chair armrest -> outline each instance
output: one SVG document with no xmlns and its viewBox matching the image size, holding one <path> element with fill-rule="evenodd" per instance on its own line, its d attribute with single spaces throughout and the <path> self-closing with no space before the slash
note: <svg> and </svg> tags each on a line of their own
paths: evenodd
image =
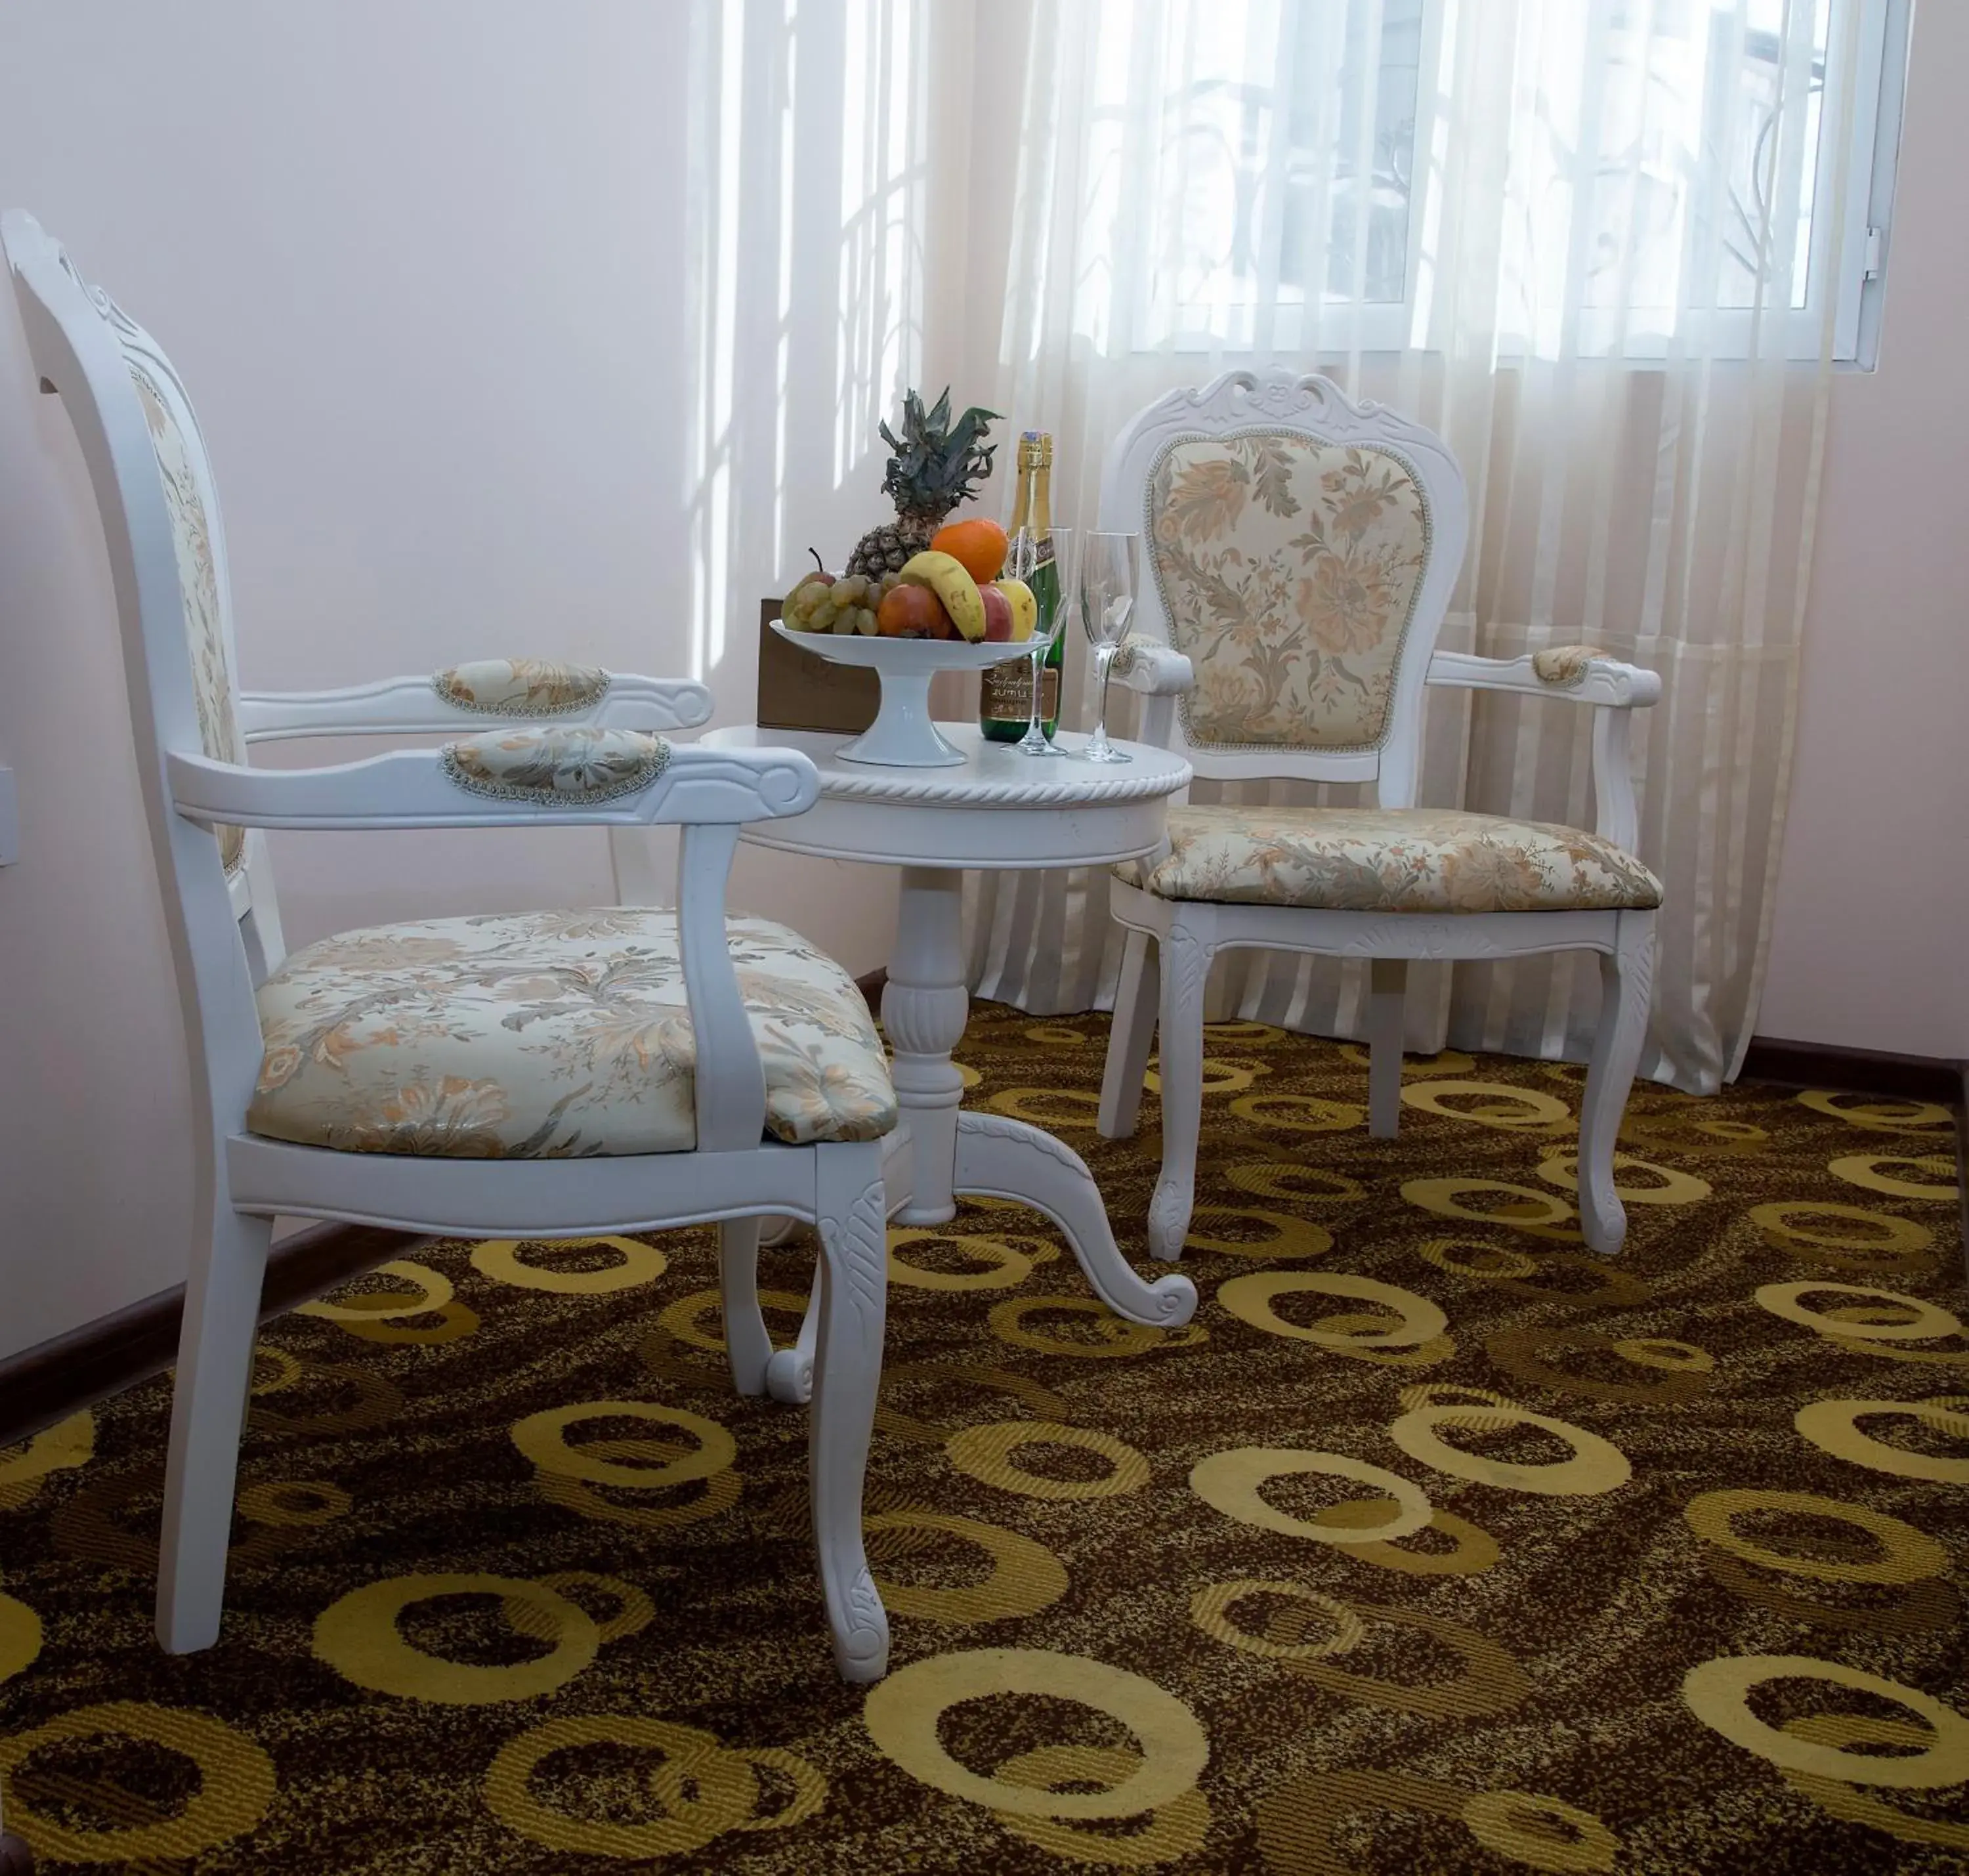
<svg viewBox="0 0 1969 1876">
<path fill-rule="evenodd" d="M 1164 749 L 1173 746 L 1175 699 L 1190 690 L 1194 680 L 1191 660 L 1159 641 L 1146 638 L 1129 638 L 1120 647 L 1111 667 L 1110 677 L 1144 697 L 1139 735 L 1142 742 Z"/>
<path fill-rule="evenodd" d="M 333 735 L 426 734 L 483 725 L 489 717 L 531 722 L 553 719 L 618 729 L 659 732 L 695 728 L 709 719 L 714 705 L 708 688 L 693 680 L 660 679 L 539 660 L 491 660 L 451 667 L 427 676 L 401 676 L 366 685 L 313 693 L 246 693 L 238 699 L 238 717 L 248 744 Z"/>
<path fill-rule="evenodd" d="M 261 771 L 177 751 L 166 755 L 167 779 L 176 811 L 199 823 L 297 829 L 569 825 L 737 824 L 803 813 L 819 798 L 819 774 L 810 758 L 793 749 L 725 750 L 672 746 L 657 738 L 571 725 L 495 731 L 434 749 L 395 751 L 357 763 L 296 771 Z"/>
<path fill-rule="evenodd" d="M 1465 653 L 1438 652 L 1432 657 L 1426 681 L 1431 684 L 1535 695 L 1616 709 L 1649 707 L 1659 700 L 1662 686 L 1658 673 L 1619 661 L 1592 647 L 1553 647 L 1513 660 L 1491 659 Z"/>
<path fill-rule="evenodd" d="M 1552 648 L 1511 660 L 1494 660 L 1462 653 L 1436 652 L 1429 667 L 1426 680 L 1432 684 L 1555 698 L 1599 706 L 1593 725 L 1591 770 L 1595 813 L 1594 832 L 1615 845 L 1632 852 L 1639 842 L 1638 810 L 1632 777 L 1630 733 L 1632 709 L 1654 705 L 1662 693 L 1659 673 L 1615 660 L 1591 647 Z"/>
<path fill-rule="evenodd" d="M 1128 688 L 1149 696 L 1175 696 L 1187 692 L 1193 683 L 1193 669 L 1189 657 L 1154 640 L 1130 638 L 1121 647 L 1111 667 L 1111 676 Z"/>
</svg>

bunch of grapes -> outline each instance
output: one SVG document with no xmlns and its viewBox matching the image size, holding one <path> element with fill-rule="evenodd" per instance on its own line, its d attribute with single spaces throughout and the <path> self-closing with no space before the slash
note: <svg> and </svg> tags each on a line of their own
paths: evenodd
<svg viewBox="0 0 1969 1876">
<path fill-rule="evenodd" d="M 881 601 L 900 580 L 898 574 L 889 573 L 878 578 L 852 574 L 829 583 L 810 576 L 791 594 L 784 610 L 784 622 L 790 629 L 804 632 L 874 635 L 877 630 L 877 610 Z"/>
</svg>

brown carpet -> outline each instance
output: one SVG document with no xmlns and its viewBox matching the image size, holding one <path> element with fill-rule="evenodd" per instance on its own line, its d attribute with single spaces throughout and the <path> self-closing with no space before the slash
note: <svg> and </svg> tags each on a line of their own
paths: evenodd
<svg viewBox="0 0 1969 1876">
<path fill-rule="evenodd" d="M 0 1761 L 7 1819 L 50 1868 L 216 1872 L 1036 1871 L 1089 1866 L 1186 1871 L 1939 1872 L 1969 1858 L 1964 1589 L 1969 1562 L 1969 1370 L 1950 1116 L 1938 1108 L 1747 1088 L 1707 1102 L 1643 1088 L 1628 1114 L 1630 1248 L 1612 1264 L 1583 1252 L 1571 1197 L 1576 1069 L 1449 1056 L 1409 1064 L 1400 1141 L 1368 1140 L 1358 1055 L 1247 1024 L 1212 1031 L 1200 1209 L 1188 1261 L 1205 1300 L 1188 1330 L 1142 1331 L 1107 1316 L 1036 1214 L 976 1205 L 946 1232 L 896 1233 L 886 1408 L 870 1472 L 871 1547 L 894 1624 L 894 1668 L 872 1695 L 833 1675 L 806 1527 L 802 1411 L 733 1397 L 722 1368 L 711 1234 L 581 1245 L 436 1247 L 268 1332 L 247 1448 L 224 1637 L 205 1655 L 167 1659 L 151 1640 L 149 1602 L 167 1391 L 153 1384 L 0 1456 Z M 1088 1154 L 1125 1238 L 1137 1245 L 1159 1147 L 1153 1097 L 1136 1141 L 1102 1143 L 1092 1129 L 1105 1025 L 980 1008 L 965 1044 L 976 1101 L 1053 1126 Z M 775 1330 L 791 1332 L 811 1260 L 790 1250 L 763 1258 Z"/>
</svg>

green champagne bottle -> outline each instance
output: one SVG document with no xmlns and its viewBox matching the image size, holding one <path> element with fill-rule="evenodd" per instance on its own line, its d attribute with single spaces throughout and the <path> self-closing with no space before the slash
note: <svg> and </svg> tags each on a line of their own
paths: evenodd
<svg viewBox="0 0 1969 1876">
<path fill-rule="evenodd" d="M 1036 603 L 1039 632 L 1052 632 L 1061 605 L 1060 577 L 1052 544 L 1049 501 L 1052 437 L 1046 432 L 1022 432 L 1018 445 L 1015 497 L 1008 533 L 1015 538 L 1021 528 L 1030 532 L 1038 556 L 1029 582 Z M 1032 661 L 1030 657 L 994 667 L 981 674 L 980 732 L 987 739 L 1015 743 L 1024 736 L 1030 722 Z M 1057 732 L 1064 645 L 1056 635 L 1041 661 L 1040 721 L 1049 738 Z"/>
</svg>

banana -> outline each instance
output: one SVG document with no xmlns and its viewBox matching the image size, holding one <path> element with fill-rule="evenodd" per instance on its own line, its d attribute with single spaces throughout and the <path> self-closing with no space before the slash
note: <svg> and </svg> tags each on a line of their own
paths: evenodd
<svg viewBox="0 0 1969 1876">
<path fill-rule="evenodd" d="M 962 564 L 949 554 L 933 550 L 918 553 L 900 569 L 900 578 L 903 582 L 928 588 L 936 595 L 963 639 L 970 642 L 982 641 L 986 634 L 985 611 L 975 581 Z"/>
</svg>

